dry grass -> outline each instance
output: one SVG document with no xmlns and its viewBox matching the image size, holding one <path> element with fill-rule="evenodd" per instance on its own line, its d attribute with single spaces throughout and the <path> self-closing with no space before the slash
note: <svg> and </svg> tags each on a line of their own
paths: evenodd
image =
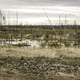
<svg viewBox="0 0 80 80">
<path fill-rule="evenodd" d="M 19 48 L 19 47 L 4 47 L 2 48 L 2 47 L 0 49 L 1 62 L 0 63 L 4 65 L 2 65 L 3 67 L 1 67 L 1 71 L 0 71 L 0 80 L 33 80 L 34 79 L 34 80 L 37 79 L 37 80 L 80 80 L 80 76 L 78 77 L 71 74 L 68 74 L 68 73 L 58 72 L 59 74 L 58 76 L 54 75 L 54 71 L 48 71 L 44 73 L 44 71 L 41 74 L 34 74 L 32 73 L 32 70 L 31 73 L 29 73 L 28 72 L 25 74 L 19 73 L 22 72 L 23 70 L 25 71 L 24 68 L 27 69 L 27 68 L 25 68 L 24 63 L 26 63 L 27 62 L 27 59 L 25 59 L 26 61 L 25 62 L 21 63 L 22 62 L 21 60 L 20 57 L 25 56 L 25 57 L 40 57 L 40 56 L 50 57 L 50 59 L 46 58 L 44 59 L 44 57 L 42 59 L 44 59 L 44 60 L 40 60 L 37 64 L 39 64 L 40 65 L 40 69 L 41 69 L 41 66 L 43 66 L 44 63 L 48 63 L 48 60 L 50 60 L 51 61 L 51 63 L 49 64 L 49 68 L 51 68 L 51 66 L 50 66 L 52 62 L 53 62 L 53 64 L 55 63 L 53 62 L 54 60 L 53 59 L 54 59 L 54 57 L 57 57 L 63 55 L 63 56 L 67 56 L 67 57 L 80 57 L 80 49 L 77 48 L 61 48 L 61 49 L 53 48 L 53 49 L 51 49 L 49 48 L 48 50 L 47 48 L 42 49 L 38 48 L 36 49 L 36 48 L 33 49 L 33 48 L 27 48 L 25 47 L 23 48 L 23 47 L 22 48 Z M 32 64 L 32 61 L 34 63 L 35 60 L 37 62 L 37 60 L 38 58 L 34 59 L 34 58 L 30 58 L 30 59 L 28 59 L 28 60 L 30 60 L 29 62 L 31 61 L 31 65 L 32 67 L 31 67 L 31 70 L 33 68 L 34 69 L 36 65 L 35 66 Z M 20 64 L 21 63 L 21 65 L 20 66 L 17 66 L 16 70 L 14 66 L 17 65 L 18 63 Z M 11 56 L 11 57 L 4 58 L 2 59 L 2 56 Z M 14 57 L 19 57 L 19 58 L 16 59 L 16 58 L 13 59 L 13 58 L 11 58 L 12 57 L 14 56 Z M 77 61 L 72 61 L 72 59 L 70 61 L 73 62 L 73 64 L 76 64 L 75 62 Z M 40 61 L 43 61 L 41 62 L 42 63 L 42 65 L 39 64 Z M 65 60 L 65 62 L 69 60 L 64 59 Z M 7 66 L 5 67 L 5 65 L 4 64 L 7 64 Z M 58 63 L 60 63 L 58 59 Z M 16 62 L 14 64 L 12 62 Z M 7 60 L 7 58 L 10 58 Z M 48 60 L 45 60 L 45 59 L 48 59 Z M 17 62 L 18 60 L 19 62 Z M 11 65 L 10 67 L 9 65 Z M 48 72 L 48 74 L 46 74 Z M 46 61 L 46 62 L 43 62 Z M 11 61 L 11 60 L 13 60 Z M 45 67 L 44 68 L 45 69 Z M 18 69 L 18 68 L 20 68 Z M 24 69 L 22 70 L 22 69 Z M 75 74 L 73 73 L 73 74 Z M 31 60 L 30 60 L 31 59 Z M 51 59 L 51 60 L 50 60 Z M 52 61 L 51 60 L 52 60 Z M 69 62 L 68 62 L 69 63 Z M 4 63 L 4 64 L 3 64 Z M 28 66 L 28 65 L 27 65 Z M 8 66 L 8 67 L 7 67 Z M 43 69 L 43 68 L 42 68 Z M 21 70 L 22 70 L 22 71 Z M 39 71 L 40 72 L 40 71 Z M 44 74 L 44 75 L 43 75 Z M 42 77 L 43 76 L 43 77 Z"/>
<path fill-rule="evenodd" d="M 54 57 L 62 55 L 64 56 L 73 57 L 80 57 L 80 49 L 78 48 L 63 48 L 59 49 L 55 48 L 52 49 L 48 48 L 49 49 L 45 48 L 41 49 L 43 48 L 33 48 L 21 47 L 23 48 L 15 47 L 4 47 L 2 48 L 1 46 L 0 51 L 0 56 L 14 56 L 19 57 L 23 56 L 28 57 L 35 57 L 42 56 L 54 58 Z"/>
<path fill-rule="evenodd" d="M 5 48 L 0 48 L 0 55 L 3 56 L 14 56 L 19 57 L 23 56 L 28 57 L 34 57 L 41 56 L 50 57 L 54 57 L 54 56 L 56 53 L 55 49 L 44 49 L 36 48 L 38 49 L 34 48 L 23 48 L 15 47 L 7 48 L 3 47 Z"/>
</svg>

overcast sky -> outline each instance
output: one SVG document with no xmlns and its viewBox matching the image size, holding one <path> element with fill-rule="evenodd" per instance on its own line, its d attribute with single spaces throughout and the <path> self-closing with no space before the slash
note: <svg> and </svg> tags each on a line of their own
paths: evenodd
<svg viewBox="0 0 80 80">
<path fill-rule="evenodd" d="M 4 7 L 4 8 L 8 7 L 12 7 L 16 6 L 14 7 L 23 6 L 54 6 L 58 5 L 63 6 L 78 6 L 79 8 L 80 4 L 80 0 L 0 0 L 0 7 Z"/>
<path fill-rule="evenodd" d="M 80 8 L 80 0 L 0 0 L 0 8 L 4 13 L 6 16 L 8 20 L 7 22 L 9 23 L 13 23 L 13 20 L 15 24 L 16 22 L 16 14 L 18 15 L 19 23 L 30 24 L 52 24 L 58 22 L 57 19 L 58 21 L 59 16 L 62 16 L 59 18 L 63 21 L 61 21 L 62 24 L 65 17 L 66 16 L 68 20 L 68 23 L 70 19 L 71 20 L 73 20 L 73 21 L 70 22 L 74 23 L 72 22 L 75 20 L 77 20 L 77 22 L 79 22 Z M 52 23 L 49 23 L 49 19 L 51 22 Z"/>
</svg>

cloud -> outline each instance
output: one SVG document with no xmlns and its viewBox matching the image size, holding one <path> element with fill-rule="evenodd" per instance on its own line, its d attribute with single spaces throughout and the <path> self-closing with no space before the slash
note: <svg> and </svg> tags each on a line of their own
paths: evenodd
<svg viewBox="0 0 80 80">
<path fill-rule="evenodd" d="M 29 4 L 34 5 L 46 5 L 53 6 L 57 5 L 66 6 L 80 6 L 80 0 L 17 0 L 28 5 L 28 4 L 31 5 Z"/>
<path fill-rule="evenodd" d="M 80 4 L 80 0 L 0 0 L 0 8 L 7 8 L 5 7 L 10 8 L 10 7 L 13 8 L 21 7 L 30 6 L 78 6 L 79 8 Z"/>
</svg>

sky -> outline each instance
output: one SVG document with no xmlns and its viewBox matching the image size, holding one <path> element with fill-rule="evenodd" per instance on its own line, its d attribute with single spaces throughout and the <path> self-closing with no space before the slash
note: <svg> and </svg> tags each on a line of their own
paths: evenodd
<svg viewBox="0 0 80 80">
<path fill-rule="evenodd" d="M 58 24 L 74 24 L 75 20 L 77 24 L 80 24 L 79 22 L 80 20 L 79 21 L 80 15 L 79 16 L 80 12 L 80 0 L 0 0 L 0 8 L 2 12 L 6 17 L 6 24 L 30 24 L 34 25 L 35 24 L 40 25 L 38 24 L 42 25 L 49 24 L 49 25 Z"/>
</svg>

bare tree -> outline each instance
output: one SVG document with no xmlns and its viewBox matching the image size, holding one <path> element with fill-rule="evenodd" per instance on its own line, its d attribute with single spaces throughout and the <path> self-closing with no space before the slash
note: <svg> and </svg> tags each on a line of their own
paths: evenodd
<svg viewBox="0 0 80 80">
<path fill-rule="evenodd" d="M 1 9 L 0 11 L 0 25 L 2 25 L 3 19 L 3 15 Z"/>
</svg>

